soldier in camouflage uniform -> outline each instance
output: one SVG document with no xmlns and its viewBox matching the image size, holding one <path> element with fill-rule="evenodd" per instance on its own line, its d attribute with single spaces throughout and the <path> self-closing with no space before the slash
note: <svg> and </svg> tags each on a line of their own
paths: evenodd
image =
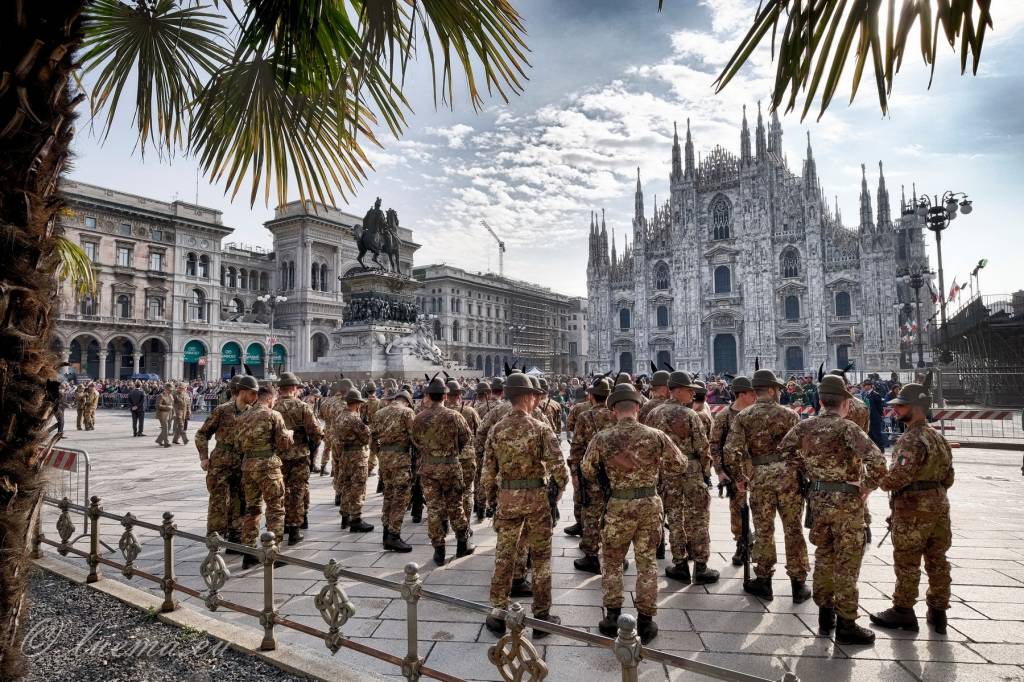
<svg viewBox="0 0 1024 682">
<path fill-rule="evenodd" d="M 483 460 L 484 450 L 482 445 L 478 440 L 475 444 L 476 460 L 476 465 L 474 481 L 474 509 L 478 523 L 484 520 L 486 508 L 485 495 L 480 483 L 480 479 L 483 467 Z M 475 398 L 471 406 L 477 414 L 479 419 L 478 428 L 497 401 L 491 400 L 491 387 L 486 381 L 479 381 L 475 388 Z"/>
<path fill-rule="evenodd" d="M 341 494 L 338 479 L 339 470 L 338 461 L 338 454 L 333 446 L 334 439 L 332 434 L 333 424 L 338 415 L 347 410 L 345 398 L 352 385 L 350 380 L 344 379 L 333 385 L 330 397 L 322 401 L 320 405 L 320 416 L 324 423 L 325 437 L 320 469 L 322 474 L 329 460 L 331 464 L 332 485 L 335 491 L 334 506 L 341 506 Z"/>
<path fill-rule="evenodd" d="M 568 413 L 566 420 L 566 435 L 571 444 L 572 438 L 578 418 L 584 412 L 590 409 L 591 405 L 586 388 L 582 387 L 575 388 L 574 397 L 574 403 Z"/>
<path fill-rule="evenodd" d="M 879 486 L 891 492 L 893 563 L 896 579 L 892 608 L 871 615 L 872 622 L 883 627 L 917 631 L 919 627 L 914 609 L 918 596 L 922 556 L 929 586 L 926 593 L 927 621 L 938 634 L 946 633 L 946 612 L 949 608 L 951 577 L 946 553 L 951 545 L 950 509 L 947 492 L 955 480 L 951 449 L 944 437 L 928 424 L 927 412 L 931 405 L 930 374 L 923 384 L 906 384 L 896 398 L 889 401 L 899 421 L 907 427 L 895 446 L 891 467 Z"/>
<path fill-rule="evenodd" d="M 641 408 L 638 421 L 643 424 L 648 425 L 647 417 L 655 408 L 669 400 L 671 393 L 668 384 L 670 376 L 670 372 L 663 370 L 659 370 L 652 375 L 651 382 L 651 397 Z"/>
<path fill-rule="evenodd" d="M 710 441 L 710 447 L 713 466 L 721 483 L 734 483 L 730 487 L 729 507 L 730 511 L 730 528 L 737 548 L 732 558 L 732 565 L 737 566 L 743 565 L 747 549 L 742 546 L 741 541 L 742 529 L 741 510 L 747 503 L 747 493 L 738 491 L 729 472 L 723 464 L 723 449 L 734 420 L 737 415 L 757 400 L 749 378 L 742 376 L 737 376 L 732 380 L 731 391 L 735 397 L 733 403 L 726 409 L 715 414 Z"/>
<path fill-rule="evenodd" d="M 463 473 L 465 477 L 466 486 L 463 495 L 463 506 L 467 520 L 471 518 L 475 497 L 472 482 L 478 479 L 475 440 L 467 448 L 460 452 Z M 466 421 L 473 439 L 481 421 L 479 416 L 472 406 L 461 401 L 462 388 L 458 381 L 453 379 L 446 382 L 448 390 L 448 399 L 445 404 L 449 408 L 461 414 Z"/>
<path fill-rule="evenodd" d="M 556 401 L 552 400 L 546 379 L 539 378 L 540 387 L 544 392 L 540 399 L 539 409 L 540 409 L 548 421 L 557 438 L 560 440 L 562 429 L 562 414 L 561 405 Z"/>
<path fill-rule="evenodd" d="M 810 541 L 816 546 L 813 582 L 813 598 L 819 609 L 819 630 L 826 636 L 836 627 L 836 641 L 840 644 L 873 644 L 875 637 L 872 632 L 857 625 L 858 603 L 857 583 L 864 549 L 863 536 L 861 529 L 866 495 L 886 473 L 884 458 L 869 437 L 854 424 L 845 418 L 852 395 L 839 376 L 822 377 L 819 390 L 823 413 L 796 424 L 780 443 L 779 452 L 786 457 L 788 465 L 809 481 L 807 502 L 811 518 Z"/>
<path fill-rule="evenodd" d="M 206 482 L 209 495 L 207 522 L 207 534 L 216 532 L 235 542 L 241 542 L 242 516 L 245 506 L 241 473 L 242 453 L 227 444 L 237 427 L 238 420 L 256 399 L 259 386 L 252 376 L 241 376 L 236 380 L 233 400 L 216 407 L 197 431 L 194 440 L 200 459 L 201 467 L 206 473 Z M 209 439 L 215 437 L 217 442 L 212 454 L 208 450 Z"/>
<path fill-rule="evenodd" d="M 446 517 L 455 531 L 457 540 L 457 558 L 473 554 L 475 547 L 469 543 L 469 527 L 462 503 L 465 484 L 461 463 L 463 451 L 472 446 L 472 435 L 464 418 L 456 412 L 445 407 L 443 402 L 448 386 L 436 376 L 425 388 L 423 401 L 425 406 L 415 417 L 411 431 L 413 444 L 417 453 L 420 482 L 428 513 L 428 534 L 434 549 L 434 563 L 443 566 L 445 559 L 445 533 L 442 522 Z"/>
<path fill-rule="evenodd" d="M 312 407 L 300 399 L 301 380 L 292 372 L 283 372 L 278 382 L 280 396 L 273 409 L 282 416 L 286 427 L 292 431 L 294 444 L 279 453 L 282 463 L 281 471 L 285 486 L 285 531 L 288 536 L 288 544 L 293 545 L 305 539 L 299 529 L 308 527 L 307 499 L 311 461 L 323 438 L 323 431 L 313 412 Z"/>
<path fill-rule="evenodd" d="M 758 401 L 735 417 L 725 444 L 724 463 L 733 474 L 739 493 L 743 494 L 749 485 L 751 514 L 756 535 L 752 553 L 757 578 L 744 584 L 745 591 L 768 600 L 773 598 L 771 579 L 776 561 L 774 534 L 776 512 L 781 517 L 784 534 L 787 573 L 790 577 L 794 602 L 801 603 L 812 595 L 805 584 L 809 563 L 801 522 L 803 503 L 798 476 L 787 464 L 777 447 L 789 430 L 799 422 L 799 417 L 794 411 L 777 403 L 783 386 L 771 370 L 761 369 L 754 373 L 752 384 Z"/>
<path fill-rule="evenodd" d="M 160 431 L 155 441 L 159 445 L 163 447 L 172 447 L 169 438 L 169 432 L 171 428 L 171 422 L 173 418 L 174 406 L 173 386 L 170 382 L 164 385 L 163 391 L 156 401 L 156 413 L 160 426 Z"/>
<path fill-rule="evenodd" d="M 76 409 L 76 430 L 83 430 L 83 423 L 85 408 L 85 394 L 86 388 L 84 384 L 79 384 L 76 389 L 74 398 L 74 402 Z"/>
<path fill-rule="evenodd" d="M 229 445 L 233 450 L 242 454 L 242 485 L 246 502 L 242 530 L 241 544 L 256 546 L 261 514 L 261 500 L 266 502 L 267 529 L 274 534 L 278 544 L 283 541 L 285 525 L 285 481 L 281 470 L 282 462 L 280 455 L 293 447 L 293 432 L 288 429 L 280 413 L 271 409 L 276 393 L 270 385 L 259 388 L 256 404 L 239 417 L 229 439 Z M 242 570 L 259 564 L 259 558 L 246 554 L 243 559 Z"/>
<path fill-rule="evenodd" d="M 524 543 L 531 553 L 534 573 L 533 614 L 536 619 L 559 623 L 559 618 L 550 614 L 551 596 L 551 534 L 552 522 L 548 493 L 548 481 L 553 481 L 560 495 L 569 480 L 557 440 L 548 425 L 530 416 L 534 400 L 530 394 L 544 395 L 543 389 L 533 389 L 525 375 L 516 373 L 509 376 L 505 389 L 513 409 L 492 428 L 486 443 L 485 468 L 481 479 L 490 505 L 495 507 L 494 525 L 497 539 L 489 602 L 496 611 L 508 608 L 517 560 L 522 553 L 520 542 Z M 486 627 L 498 636 L 505 632 L 505 622 L 493 612 L 486 620 Z M 534 629 L 535 640 L 548 634 Z"/>
<path fill-rule="evenodd" d="M 569 462 L 570 472 L 575 472 L 574 490 L 579 490 L 581 514 L 578 520 L 581 536 L 580 549 L 585 556 L 574 560 L 574 567 L 578 570 L 597 574 L 601 572 L 599 556 L 602 519 L 607 503 L 603 489 L 595 479 L 587 479 L 581 475 L 582 460 L 591 441 L 599 432 L 613 424 L 616 418 L 606 404 L 607 397 L 611 391 L 611 386 L 607 379 L 598 379 L 590 389 L 592 408 L 581 415 L 577 421 L 570 449 Z"/>
<path fill-rule="evenodd" d="M 333 417 L 328 429 L 337 463 L 337 487 L 341 495 L 341 527 L 353 532 L 367 533 L 373 530 L 373 526 L 362 521 L 362 508 L 364 503 L 368 468 L 370 429 L 361 419 L 360 412 L 365 401 L 358 389 L 351 388 L 345 397 L 346 409 Z"/>
<path fill-rule="evenodd" d="M 381 520 L 383 528 L 383 549 L 404 553 L 409 552 L 413 548 L 402 540 L 400 534 L 405 512 L 410 502 L 412 486 L 412 453 L 411 428 L 415 415 L 411 408 L 414 398 L 407 392 L 403 391 L 392 397 L 386 394 L 384 406 L 375 413 L 371 421 L 371 449 L 377 453 L 380 466 L 380 476 L 384 486 Z"/>
<path fill-rule="evenodd" d="M 701 420 L 705 428 L 706 436 L 710 439 L 711 432 L 713 425 L 713 416 L 710 410 L 706 404 L 707 388 L 706 383 L 702 380 L 694 379 L 694 384 L 700 387 L 694 393 L 694 398 L 692 404 L 688 406 L 696 413 Z M 705 483 L 709 490 L 713 487 L 710 476 L 712 465 L 711 459 L 706 459 L 704 465 L 703 474 Z"/>
<path fill-rule="evenodd" d="M 95 429 L 95 418 L 99 400 L 99 393 L 94 383 L 90 382 L 84 393 L 83 422 L 85 430 L 90 431 Z"/>
<path fill-rule="evenodd" d="M 859 397 L 853 396 L 850 401 L 850 407 L 846 418 L 854 423 L 858 426 L 867 434 L 870 429 L 870 414 L 868 408 Z M 870 511 L 866 504 L 864 507 L 864 541 L 866 545 L 871 543 L 871 526 L 872 519 Z M 843 370 L 835 369 L 830 372 L 830 374 L 841 377 L 846 385 L 849 392 L 850 385 Z"/>
<path fill-rule="evenodd" d="M 191 416 L 191 400 L 184 384 L 179 384 L 174 392 L 173 399 L 173 444 L 179 444 L 179 440 L 184 444 L 188 444 L 187 429 L 188 423 Z"/>
<path fill-rule="evenodd" d="M 692 580 L 688 560 L 694 560 L 693 584 L 708 584 L 716 582 L 719 577 L 718 571 L 707 567 L 710 551 L 709 525 L 710 521 L 710 495 L 704 481 L 704 468 L 710 460 L 709 446 L 704 424 L 698 414 L 688 407 L 698 386 L 687 372 L 676 371 L 670 374 L 668 384 L 672 397 L 648 414 L 647 425 L 665 433 L 686 459 L 686 467 L 661 479 L 661 485 L 666 501 L 673 564 L 664 571 L 667 577 L 689 584 Z"/>
<path fill-rule="evenodd" d="M 615 636 L 623 599 L 623 561 L 632 544 L 637 565 L 635 600 L 638 613 L 638 633 L 644 645 L 657 635 L 657 627 L 653 620 L 657 606 L 657 569 L 655 550 L 661 535 L 663 508 L 656 489 L 659 478 L 684 476 L 686 459 L 665 433 L 638 423 L 641 396 L 631 384 L 625 383 L 616 387 L 608 401 L 618 419 L 607 428 L 595 434 L 589 444 L 581 466 L 583 477 L 588 480 L 606 478 L 610 486 L 610 495 L 602 535 L 602 582 L 605 616 L 599 623 L 599 631 L 606 636 Z"/>
<path fill-rule="evenodd" d="M 377 410 L 381 408 L 381 402 L 377 397 L 376 393 L 377 387 L 373 381 L 369 381 L 362 386 L 362 396 L 366 400 L 361 409 L 361 417 L 364 423 L 369 426 L 373 416 Z M 377 466 L 377 458 L 375 453 L 371 449 L 368 462 L 368 475 L 372 475 Z M 382 492 L 382 481 L 378 479 L 378 484 L 377 493 Z"/>
</svg>

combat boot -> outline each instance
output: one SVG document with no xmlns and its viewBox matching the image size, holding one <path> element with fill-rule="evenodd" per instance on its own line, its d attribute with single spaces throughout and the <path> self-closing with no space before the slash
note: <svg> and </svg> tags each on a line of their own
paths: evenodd
<svg viewBox="0 0 1024 682">
<path fill-rule="evenodd" d="M 477 522 L 479 523 L 483 522 L 484 518 L 484 508 L 481 506 L 474 506 L 474 510 L 476 517 Z"/>
<path fill-rule="evenodd" d="M 946 634 L 947 619 L 946 610 L 929 607 L 927 613 L 926 622 L 930 624 L 935 632 L 939 634 Z"/>
<path fill-rule="evenodd" d="M 666 568 L 665 575 L 670 578 L 687 584 L 691 584 L 691 575 L 688 561 L 684 560 Z"/>
<path fill-rule="evenodd" d="M 717 582 L 719 578 L 719 572 L 713 569 L 709 569 L 705 563 L 701 563 L 695 562 L 693 579 L 693 583 L 698 585 L 705 584 L 709 584 Z"/>
<path fill-rule="evenodd" d="M 457 540 L 457 549 L 456 556 L 457 558 L 467 556 L 473 554 L 475 550 L 475 546 L 469 543 L 468 534 Z"/>
<path fill-rule="evenodd" d="M 857 625 L 855 621 L 842 618 L 838 618 L 835 635 L 835 640 L 837 644 L 856 645 L 872 645 L 875 640 L 875 635 L 872 631 Z"/>
<path fill-rule="evenodd" d="M 343 530 L 348 528 L 350 524 L 350 517 L 346 514 L 341 514 L 341 529 Z"/>
<path fill-rule="evenodd" d="M 656 548 L 656 559 L 661 560 L 665 559 L 666 553 L 666 546 L 664 541 L 661 541 Z"/>
<path fill-rule="evenodd" d="M 340 506 L 341 502 L 341 495 L 339 494 L 335 494 L 334 500 L 333 504 L 335 505 L 333 506 Z"/>
<path fill-rule="evenodd" d="M 586 554 L 584 557 L 575 559 L 574 564 L 575 569 L 585 572 L 596 574 L 601 574 L 600 562 L 597 555 Z"/>
<path fill-rule="evenodd" d="M 736 540 L 736 549 L 734 554 L 731 559 L 732 565 L 738 567 L 743 565 L 746 554 L 746 550 L 741 540 Z"/>
<path fill-rule="evenodd" d="M 510 597 L 529 597 L 533 596 L 532 584 L 525 578 L 519 578 L 512 581 L 510 593 Z"/>
<path fill-rule="evenodd" d="M 506 630 L 506 624 L 504 619 L 496 615 L 492 611 L 492 614 L 488 615 L 485 621 L 486 628 L 493 634 L 499 637 L 505 634 Z"/>
<path fill-rule="evenodd" d="M 434 552 L 433 559 L 434 563 L 438 566 L 443 566 L 445 562 L 445 557 L 446 549 L 444 544 L 434 546 Z"/>
<path fill-rule="evenodd" d="M 811 592 L 809 588 L 807 588 L 805 579 L 791 578 L 792 597 L 795 604 L 802 603 L 811 597 Z"/>
<path fill-rule="evenodd" d="M 378 481 L 376 489 L 376 493 L 382 493 L 384 492 L 384 488 L 383 479 L 378 477 Z"/>
<path fill-rule="evenodd" d="M 602 635 L 613 638 L 617 636 L 618 628 L 617 622 L 622 610 L 621 607 L 615 608 L 610 607 L 606 609 L 606 615 L 598 624 L 599 630 Z"/>
<path fill-rule="evenodd" d="M 758 577 L 744 583 L 744 591 L 755 596 L 762 598 L 769 601 L 773 600 L 773 591 L 771 577 Z"/>
<path fill-rule="evenodd" d="M 872 542 L 872 534 L 870 526 L 865 526 L 864 531 L 864 541 L 865 545 L 870 545 Z"/>
<path fill-rule="evenodd" d="M 449 521 L 446 517 L 442 521 L 442 529 L 445 536 L 447 536 L 449 532 L 450 528 Z"/>
<path fill-rule="evenodd" d="M 870 615 L 871 622 L 885 628 L 906 630 L 915 632 L 919 630 L 918 620 L 913 608 L 895 607 Z"/>
<path fill-rule="evenodd" d="M 414 504 L 411 511 L 411 519 L 413 523 L 420 523 L 422 520 L 422 506 L 418 507 Z"/>
<path fill-rule="evenodd" d="M 543 613 L 532 616 L 536 619 L 560 625 L 561 621 L 558 616 L 551 615 L 548 613 Z M 534 627 L 532 634 L 532 639 L 541 639 L 552 634 Z"/>
<path fill-rule="evenodd" d="M 818 620 L 819 628 L 819 633 L 824 636 L 829 636 L 836 625 L 836 613 L 833 607 L 823 606 L 819 608 Z"/>
<path fill-rule="evenodd" d="M 356 517 L 351 520 L 349 527 L 350 532 L 366 533 L 373 531 L 373 525 L 363 522 L 360 517 Z"/>
<path fill-rule="evenodd" d="M 303 520 L 300 526 L 301 529 L 304 530 L 308 529 L 309 527 L 308 513 L 304 513 L 303 518 Z"/>
<path fill-rule="evenodd" d="M 386 530 L 383 542 L 383 549 L 402 553 L 407 553 L 412 551 L 412 547 L 403 541 L 398 533 L 392 533 Z"/>
<path fill-rule="evenodd" d="M 242 570 L 246 570 L 261 564 L 261 561 L 256 557 L 252 555 L 247 554 L 243 556 L 242 566 Z"/>
<path fill-rule="evenodd" d="M 578 522 L 568 526 L 564 530 L 565 534 L 570 536 L 577 537 L 581 536 L 582 530 L 581 526 Z"/>
<path fill-rule="evenodd" d="M 228 533 L 226 539 L 230 542 L 239 544 L 243 544 L 240 537 L 233 533 Z M 243 555 L 242 551 L 227 547 L 225 549 L 225 555 Z"/>
<path fill-rule="evenodd" d="M 304 535 L 302 534 L 297 526 L 292 526 L 285 529 L 288 537 L 288 546 L 294 545 L 300 542 L 304 539 Z"/>
<path fill-rule="evenodd" d="M 638 614 L 637 627 L 637 632 L 643 645 L 647 644 L 658 635 L 658 627 L 651 615 Z"/>
</svg>

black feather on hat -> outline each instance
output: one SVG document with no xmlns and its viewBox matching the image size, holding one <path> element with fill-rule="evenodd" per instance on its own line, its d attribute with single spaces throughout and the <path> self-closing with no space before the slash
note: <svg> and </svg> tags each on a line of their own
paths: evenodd
<svg viewBox="0 0 1024 682">
<path fill-rule="evenodd" d="M 723 373 L 723 375 L 721 375 L 730 381 L 731 382 L 734 378 L 735 380 L 735 375 L 728 373 Z"/>
<path fill-rule="evenodd" d="M 248 364 L 243 364 L 243 367 L 245 371 L 246 375 L 253 376 L 254 373 L 253 373 Z"/>
<path fill-rule="evenodd" d="M 652 374 L 656 372 L 657 372 L 657 368 L 656 364 L 652 361 L 649 361 L 650 366 Z"/>
<path fill-rule="evenodd" d="M 236 373 L 236 369 L 235 366 L 232 366 L 231 368 L 230 377 L 234 377 Z"/>
<path fill-rule="evenodd" d="M 820 383 L 824 376 L 824 372 L 823 370 L 824 366 L 824 362 L 822 362 L 819 367 L 818 376 L 818 382 Z"/>
<path fill-rule="evenodd" d="M 847 372 L 851 371 L 855 368 L 855 364 L 853 361 L 849 361 L 843 370 L 845 374 L 845 372 Z"/>
<path fill-rule="evenodd" d="M 760 357 L 755 357 L 755 364 L 754 366 L 756 371 L 760 369 L 759 358 Z"/>
<path fill-rule="evenodd" d="M 671 372 L 675 372 L 674 368 L 671 364 L 666 361 L 662 364 Z"/>
<path fill-rule="evenodd" d="M 511 375 L 512 373 L 512 369 L 507 362 L 503 362 L 504 368 L 504 373 L 506 377 Z"/>
<path fill-rule="evenodd" d="M 923 386 L 924 390 L 930 392 L 932 383 L 933 375 L 931 371 L 932 370 L 928 370 L 923 381 Z"/>
<path fill-rule="evenodd" d="M 442 374 L 443 374 L 446 380 L 446 381 L 451 379 L 452 378 L 447 372 L 442 370 Z"/>
</svg>

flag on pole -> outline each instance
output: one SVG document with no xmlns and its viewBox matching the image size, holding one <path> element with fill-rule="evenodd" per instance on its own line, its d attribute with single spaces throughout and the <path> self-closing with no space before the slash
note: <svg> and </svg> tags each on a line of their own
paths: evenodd
<svg viewBox="0 0 1024 682">
<path fill-rule="evenodd" d="M 955 276 L 952 284 L 948 298 L 948 302 L 952 302 L 958 295 L 960 291 L 960 286 L 957 284 Z"/>
<path fill-rule="evenodd" d="M 931 297 L 933 304 L 934 305 L 938 304 L 939 300 L 939 296 L 934 287 L 932 282 L 929 278 L 927 281 L 928 287 Z"/>
</svg>

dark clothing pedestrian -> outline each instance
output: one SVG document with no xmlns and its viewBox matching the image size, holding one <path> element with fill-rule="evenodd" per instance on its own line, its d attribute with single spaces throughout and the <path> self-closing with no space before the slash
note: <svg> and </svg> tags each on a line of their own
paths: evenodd
<svg viewBox="0 0 1024 682">
<path fill-rule="evenodd" d="M 140 388 L 136 387 L 129 392 L 127 398 L 132 417 L 133 436 L 144 436 L 143 430 L 146 402 L 145 394 Z"/>
<path fill-rule="evenodd" d="M 885 402 L 881 394 L 873 389 L 870 391 L 865 391 L 861 393 L 861 398 L 868 407 L 869 415 L 869 425 L 868 436 L 883 453 L 888 444 L 883 429 L 883 410 Z"/>
</svg>

